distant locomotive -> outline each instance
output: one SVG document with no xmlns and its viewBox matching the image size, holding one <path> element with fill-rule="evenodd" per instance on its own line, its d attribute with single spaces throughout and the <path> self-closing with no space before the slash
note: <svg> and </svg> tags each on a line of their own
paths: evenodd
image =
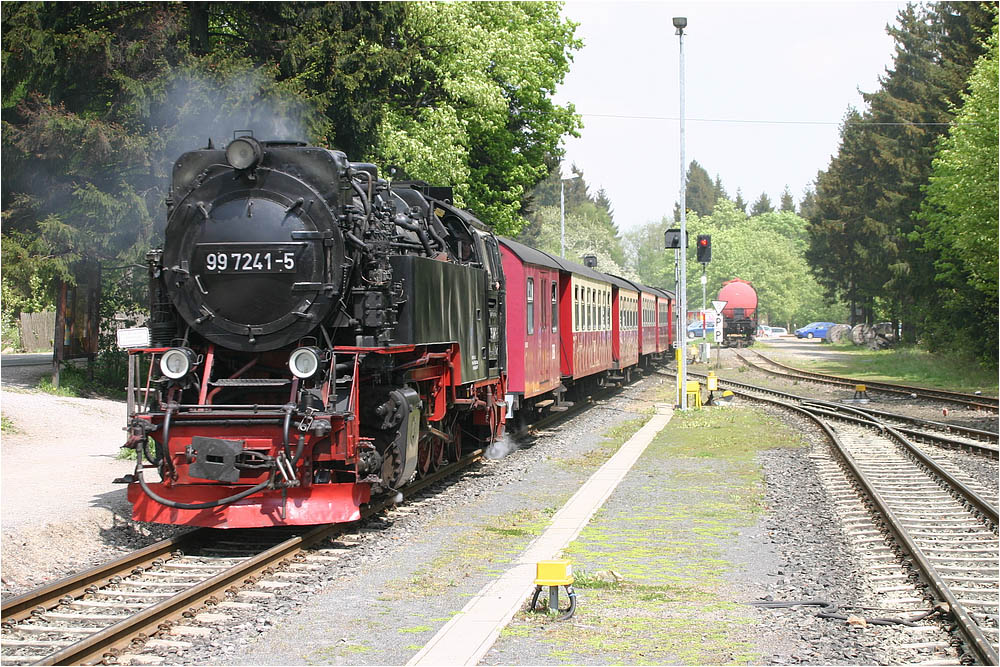
<svg viewBox="0 0 1000 667">
<path fill-rule="evenodd" d="M 453 205 L 451 188 L 382 180 L 373 164 L 350 162 L 343 153 L 297 142 L 268 142 L 239 135 L 223 151 L 212 146 L 184 154 L 174 165 L 163 249 L 149 251 L 150 319 L 141 342 L 129 341 L 128 443 L 139 455 L 127 489 L 135 520 L 227 528 L 352 522 L 375 493 L 390 492 L 499 437 L 509 415 L 521 420 L 566 407 L 575 390 L 628 379 L 655 359 L 666 359 L 671 345 L 672 296 L 492 235 L 473 215 Z"/>
<path fill-rule="evenodd" d="M 735 347 L 747 346 L 753 343 L 757 328 L 757 318 L 758 298 L 756 292 L 750 283 L 737 278 L 724 283 L 718 294 L 717 300 L 727 302 L 722 312 L 724 320 L 723 329 L 723 345 Z"/>
</svg>

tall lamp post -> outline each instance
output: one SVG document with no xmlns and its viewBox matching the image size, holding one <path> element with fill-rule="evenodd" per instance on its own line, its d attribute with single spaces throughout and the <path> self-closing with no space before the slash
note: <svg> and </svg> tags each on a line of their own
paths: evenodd
<svg viewBox="0 0 1000 667">
<path fill-rule="evenodd" d="M 686 168 L 685 145 L 685 90 L 683 37 L 687 22 L 686 17 L 675 17 L 671 20 L 679 38 L 679 70 L 680 126 L 680 236 L 681 240 L 678 296 L 678 307 L 683 324 L 681 328 L 683 337 L 681 341 L 682 348 L 679 362 L 678 377 L 680 397 L 680 407 L 683 412 L 688 409 L 686 385 L 687 380 L 686 341 L 687 326 L 686 319 L 687 308 L 686 287 L 686 242 L 687 237 L 686 226 Z"/>
<path fill-rule="evenodd" d="M 560 173 L 560 211 L 561 215 L 560 219 L 561 223 L 561 257 L 565 259 L 565 209 L 564 184 L 565 182 Z"/>
</svg>

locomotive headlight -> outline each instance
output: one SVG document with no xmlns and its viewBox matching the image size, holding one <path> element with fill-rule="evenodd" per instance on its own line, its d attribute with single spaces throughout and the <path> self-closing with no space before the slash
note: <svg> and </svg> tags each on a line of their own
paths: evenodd
<svg viewBox="0 0 1000 667">
<path fill-rule="evenodd" d="M 179 348 L 172 348 L 165 352 L 160 360 L 160 369 L 164 376 L 171 379 L 179 379 L 188 374 L 196 362 L 197 357 L 193 350 L 181 347 Z"/>
<path fill-rule="evenodd" d="M 234 140 L 226 147 L 226 158 L 229 164 L 235 168 L 241 170 L 245 170 L 255 166 L 260 162 L 263 156 L 263 150 L 259 142 L 252 137 L 246 136 Z"/>
<path fill-rule="evenodd" d="M 301 379 L 305 379 L 313 376 L 319 370 L 321 362 L 322 354 L 321 350 L 315 347 L 301 347 L 294 350 L 291 354 L 289 360 L 289 367 L 293 375 Z"/>
</svg>

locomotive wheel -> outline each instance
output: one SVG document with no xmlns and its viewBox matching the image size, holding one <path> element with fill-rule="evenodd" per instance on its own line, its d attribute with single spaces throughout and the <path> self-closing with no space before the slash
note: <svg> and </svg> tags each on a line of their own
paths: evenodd
<svg viewBox="0 0 1000 667">
<path fill-rule="evenodd" d="M 457 462 L 462 457 L 462 442 L 463 430 L 460 421 L 456 420 L 453 425 L 451 430 L 452 440 L 446 447 L 447 457 L 450 462 Z"/>
<path fill-rule="evenodd" d="M 432 442 L 433 438 L 429 437 L 422 437 L 418 443 L 417 466 L 418 477 L 424 477 L 432 470 Z"/>
<path fill-rule="evenodd" d="M 445 457 L 446 444 L 445 441 L 437 437 L 433 437 L 431 440 L 431 449 L 430 462 L 432 471 L 436 471 L 440 469 L 444 463 Z"/>
</svg>

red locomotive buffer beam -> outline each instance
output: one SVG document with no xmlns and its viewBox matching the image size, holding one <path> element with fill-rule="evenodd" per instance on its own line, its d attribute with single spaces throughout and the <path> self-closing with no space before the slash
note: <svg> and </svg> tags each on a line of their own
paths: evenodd
<svg viewBox="0 0 1000 667">
<path fill-rule="evenodd" d="M 172 409 L 169 414 L 154 412 L 135 414 L 137 419 L 148 424 L 148 430 L 166 456 L 162 482 L 147 481 L 143 475 L 152 473 L 156 466 L 143 468 L 140 460 L 128 492 L 135 520 L 223 528 L 238 528 L 277 525 L 303 525 L 354 521 L 360 519 L 360 506 L 370 500 L 372 485 L 355 481 L 334 481 L 334 467 L 343 471 L 358 464 L 360 439 L 355 411 L 358 404 L 357 353 L 345 413 L 313 412 L 294 421 L 291 414 L 277 406 L 245 411 L 213 407 L 203 397 L 198 407 Z M 277 471 L 267 465 L 285 455 Z M 238 499 L 219 503 L 241 495 Z"/>
</svg>

